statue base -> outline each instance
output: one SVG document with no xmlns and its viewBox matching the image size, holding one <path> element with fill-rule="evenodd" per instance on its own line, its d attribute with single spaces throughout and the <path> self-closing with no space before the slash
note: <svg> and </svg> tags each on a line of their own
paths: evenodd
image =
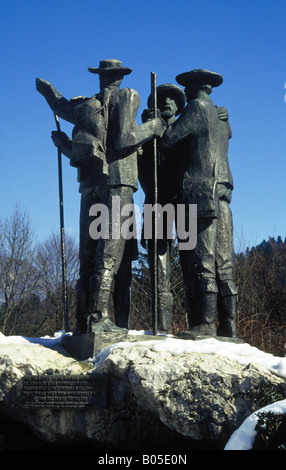
<svg viewBox="0 0 286 470">
<path fill-rule="evenodd" d="M 219 341 L 226 342 L 240 343 L 244 343 L 245 341 L 237 337 L 231 337 L 217 336 L 205 335 L 197 334 L 191 331 L 187 330 L 186 331 L 182 331 L 177 333 L 177 338 L 181 339 L 192 340 L 201 340 L 206 339 L 213 338 Z"/>
<path fill-rule="evenodd" d="M 78 360 L 87 360 L 93 358 L 107 347 L 113 344 L 121 342 L 132 342 L 156 340 L 160 340 L 164 339 L 164 335 L 135 335 L 129 334 L 127 329 L 117 327 L 110 321 L 105 319 L 105 320 L 91 324 L 91 332 L 84 334 L 67 336 L 63 336 L 61 345 L 70 355 Z M 238 343 L 244 343 L 244 340 L 236 337 L 231 337 L 204 335 L 188 330 L 178 332 L 175 338 L 189 340 L 200 340 L 214 338 L 219 341 Z"/>
<path fill-rule="evenodd" d="M 61 344 L 64 349 L 73 357 L 79 360 L 86 360 L 93 357 L 93 351 L 94 343 L 92 334 L 87 333 L 73 336 L 63 336 Z"/>
<path fill-rule="evenodd" d="M 63 336 L 61 346 L 75 359 L 84 361 L 94 357 L 107 347 L 113 344 L 121 342 L 133 342 L 159 340 L 164 339 L 164 336 L 158 335 L 136 335 L 128 334 L 128 330 L 122 329 L 122 331 L 116 332 L 94 332 L 72 336 Z"/>
</svg>

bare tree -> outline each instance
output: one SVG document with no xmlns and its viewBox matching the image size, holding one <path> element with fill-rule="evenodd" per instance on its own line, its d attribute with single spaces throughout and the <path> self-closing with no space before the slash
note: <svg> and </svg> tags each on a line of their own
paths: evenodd
<svg viewBox="0 0 286 470">
<path fill-rule="evenodd" d="M 40 284 L 41 297 L 45 299 L 46 303 L 47 315 L 46 323 L 48 328 L 55 331 L 64 327 L 63 300 L 62 291 L 63 293 L 62 278 L 61 249 L 61 241 L 60 236 L 54 233 L 42 243 L 38 244 L 36 252 L 36 263 L 37 267 L 41 273 Z M 75 286 L 78 275 L 79 264 L 78 257 L 78 248 L 73 238 L 65 235 L 66 274 L 67 278 L 67 300 L 69 316 L 73 321 L 75 317 Z"/>
<path fill-rule="evenodd" d="M 1 303 L 0 314 L 0 327 L 2 332 L 7 335 L 13 333 L 21 315 L 30 299 L 30 296 L 38 292 L 40 274 L 34 263 L 34 253 L 33 249 L 34 243 L 34 236 L 29 217 L 25 211 L 17 204 L 14 209 L 12 216 L 0 221 L 0 299 Z"/>
<path fill-rule="evenodd" d="M 239 336 L 251 344 L 261 349 L 276 355 L 285 356 L 286 294 L 286 239 L 284 242 L 279 236 L 277 240 L 270 238 L 266 241 L 264 240 L 261 244 L 234 255 L 234 275 L 235 281 L 238 287 L 238 306 L 237 323 Z"/>
</svg>

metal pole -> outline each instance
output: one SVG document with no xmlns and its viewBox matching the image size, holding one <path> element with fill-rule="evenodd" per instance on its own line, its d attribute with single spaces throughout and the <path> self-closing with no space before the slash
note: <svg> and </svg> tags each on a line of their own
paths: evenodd
<svg viewBox="0 0 286 470">
<path fill-rule="evenodd" d="M 67 292 L 66 269 L 65 243 L 64 224 L 63 196 L 62 171 L 62 158 L 61 149 L 62 148 L 58 147 L 58 171 L 59 193 L 60 220 L 61 247 L 62 274 L 63 298 L 64 327 L 67 332 L 69 327 L 68 320 Z M 60 131 L 60 126 L 58 116 L 54 113 L 56 124 L 57 130 Z"/>
<path fill-rule="evenodd" d="M 154 251 L 153 256 L 154 256 L 153 263 L 153 291 L 152 295 L 153 299 L 152 306 L 153 335 L 157 335 L 158 319 L 158 259 L 157 246 L 158 224 L 157 220 L 158 218 L 157 212 L 158 196 L 158 184 L 157 173 L 158 161 L 157 138 L 154 138 L 153 146 L 154 164 L 154 197 L 155 217 L 154 222 L 153 247 Z M 157 76 L 155 72 L 151 72 L 151 84 L 152 102 L 152 106 L 154 110 L 154 117 L 157 117 Z"/>
</svg>

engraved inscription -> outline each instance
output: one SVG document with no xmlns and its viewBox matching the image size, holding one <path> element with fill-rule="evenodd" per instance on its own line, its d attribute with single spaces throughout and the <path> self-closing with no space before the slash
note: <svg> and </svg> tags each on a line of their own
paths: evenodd
<svg viewBox="0 0 286 470">
<path fill-rule="evenodd" d="M 91 408 L 95 409 L 102 408 L 107 408 L 107 376 L 96 374 L 98 375 L 78 376 L 48 375 L 25 377 L 23 385 L 24 407 L 27 408 Z"/>
</svg>

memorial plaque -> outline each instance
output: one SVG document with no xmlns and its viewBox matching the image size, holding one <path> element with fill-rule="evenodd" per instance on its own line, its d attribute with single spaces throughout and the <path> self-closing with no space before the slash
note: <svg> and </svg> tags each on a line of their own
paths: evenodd
<svg viewBox="0 0 286 470">
<path fill-rule="evenodd" d="M 107 408 L 107 376 L 96 374 L 94 375 L 82 376 L 46 375 L 25 377 L 23 385 L 24 405 L 25 408 L 42 408 L 61 409 L 65 408 L 76 409 L 80 408 L 87 409 L 92 409 Z"/>
</svg>

